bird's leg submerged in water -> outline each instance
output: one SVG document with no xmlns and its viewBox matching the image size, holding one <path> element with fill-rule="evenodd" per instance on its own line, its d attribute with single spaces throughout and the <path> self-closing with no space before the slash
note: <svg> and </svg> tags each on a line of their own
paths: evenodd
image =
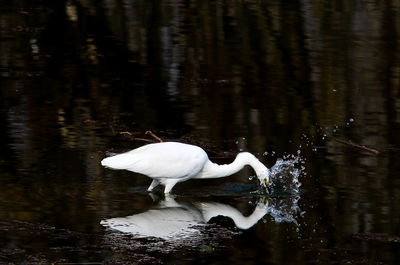
<svg viewBox="0 0 400 265">
<path fill-rule="evenodd" d="M 165 187 L 164 192 L 165 194 L 169 194 L 174 186 L 179 182 L 179 179 L 169 179 L 161 181 L 156 179 L 153 179 L 153 180 L 147 190 L 147 191 L 151 192 L 156 187 L 160 184 L 164 185 Z"/>
<path fill-rule="evenodd" d="M 159 185 L 160 183 L 158 180 L 154 179 L 153 179 L 152 183 L 150 185 L 147 190 L 148 191 L 152 191 L 155 187 Z"/>
<path fill-rule="evenodd" d="M 156 187 L 160 184 L 163 184 L 165 187 L 164 192 L 165 194 L 169 194 L 174 186 L 179 182 L 179 179 L 169 179 L 161 181 L 157 180 L 158 179 L 153 179 L 153 180 L 147 190 L 147 191 L 151 192 Z"/>
<path fill-rule="evenodd" d="M 179 182 L 179 179 L 170 179 L 166 180 L 164 185 L 165 185 L 164 193 L 167 194 L 169 194 L 172 189 L 175 185 L 175 184 Z"/>
</svg>

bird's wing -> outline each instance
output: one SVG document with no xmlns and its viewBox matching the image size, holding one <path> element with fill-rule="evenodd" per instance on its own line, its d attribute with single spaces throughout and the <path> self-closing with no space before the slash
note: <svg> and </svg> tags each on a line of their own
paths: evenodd
<svg viewBox="0 0 400 265">
<path fill-rule="evenodd" d="M 155 179 L 162 178 L 167 178 L 182 179 L 189 178 L 199 173 L 208 159 L 208 157 L 204 150 L 196 146 L 173 143 L 163 143 L 161 144 L 147 145 L 142 148 L 139 148 L 125 154 L 130 155 L 130 165 L 125 169 L 143 174 Z"/>
</svg>

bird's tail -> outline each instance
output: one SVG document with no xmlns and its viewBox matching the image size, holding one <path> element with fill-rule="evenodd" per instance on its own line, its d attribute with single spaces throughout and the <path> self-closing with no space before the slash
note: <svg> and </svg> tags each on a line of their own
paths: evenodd
<svg viewBox="0 0 400 265">
<path fill-rule="evenodd" d="M 123 153 L 114 156 L 108 157 L 104 159 L 101 161 L 101 165 L 112 169 L 127 169 L 135 163 L 135 160 L 132 154 L 127 153 Z"/>
</svg>

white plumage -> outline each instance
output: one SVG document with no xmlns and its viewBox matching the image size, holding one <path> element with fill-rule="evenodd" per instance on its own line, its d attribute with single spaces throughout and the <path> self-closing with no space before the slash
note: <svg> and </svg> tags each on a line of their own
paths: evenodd
<svg viewBox="0 0 400 265">
<path fill-rule="evenodd" d="M 103 220 L 100 223 L 104 226 L 125 233 L 129 233 L 139 237 L 159 237 L 168 240 L 180 240 L 192 236 L 200 237 L 198 227 L 203 225 L 209 222 L 211 218 L 218 216 L 225 216 L 231 218 L 235 224 L 240 229 L 248 229 L 254 225 L 267 214 L 269 209 L 268 205 L 268 201 L 259 201 L 256 206 L 252 214 L 246 217 L 237 209 L 229 205 L 216 202 L 195 202 L 191 204 L 185 203 L 179 203 L 169 196 L 165 196 L 165 200 L 144 212 L 124 217 L 120 217 Z"/>
<path fill-rule="evenodd" d="M 153 180 L 147 191 L 153 190 L 157 185 L 161 184 L 165 186 L 164 193 L 169 193 L 176 183 L 184 181 L 193 178 L 218 178 L 231 175 L 241 170 L 244 166 L 249 165 L 255 170 L 256 174 L 262 185 L 267 186 L 269 179 L 270 172 L 255 156 L 247 152 L 239 153 L 236 158 L 231 164 L 225 165 L 219 165 L 210 161 L 206 153 L 202 148 L 193 145 L 174 142 L 163 142 L 159 143 L 149 144 L 127 152 L 103 159 L 101 163 L 103 166 L 114 169 L 123 169 L 146 175 L 153 179 Z"/>
</svg>

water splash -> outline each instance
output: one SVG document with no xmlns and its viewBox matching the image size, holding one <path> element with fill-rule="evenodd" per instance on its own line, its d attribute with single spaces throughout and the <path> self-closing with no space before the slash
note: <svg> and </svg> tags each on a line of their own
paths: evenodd
<svg viewBox="0 0 400 265">
<path fill-rule="evenodd" d="M 278 159 L 277 160 L 274 166 L 271 167 L 271 172 L 270 179 L 271 185 L 270 187 L 273 193 L 278 194 L 299 194 L 301 183 L 299 179 L 302 174 L 304 174 L 305 169 L 304 164 L 304 159 L 301 158 L 300 153 L 302 152 L 298 152 L 296 156 L 294 155 L 288 155 Z"/>
<path fill-rule="evenodd" d="M 300 188 L 301 186 L 300 177 L 305 175 L 305 165 L 304 167 L 305 160 L 301 156 L 301 151 L 299 150 L 296 155 L 286 155 L 281 158 L 278 158 L 275 164 L 271 167 L 270 184 L 271 191 L 269 198 L 268 215 L 271 216 L 276 223 L 287 222 L 293 223 L 298 226 L 297 218 L 303 213 L 298 205 L 298 201 L 300 200 Z"/>
<path fill-rule="evenodd" d="M 269 201 L 269 206 L 267 214 L 268 214 L 273 218 L 276 223 L 286 222 L 293 223 L 298 226 L 298 223 L 296 219 L 301 212 L 301 210 L 299 206 L 298 207 L 298 202 L 300 198 L 300 196 L 289 196 L 291 197 L 281 198 L 271 198 Z"/>
</svg>

